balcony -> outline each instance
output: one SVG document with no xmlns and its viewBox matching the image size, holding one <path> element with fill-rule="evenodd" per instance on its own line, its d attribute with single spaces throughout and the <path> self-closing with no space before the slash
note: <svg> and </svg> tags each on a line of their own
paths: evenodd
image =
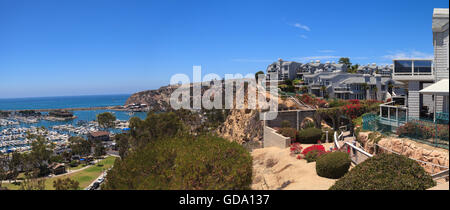
<svg viewBox="0 0 450 210">
<path fill-rule="evenodd" d="M 435 79 L 432 64 L 432 60 L 422 59 L 412 59 L 410 60 L 394 60 L 394 69 L 392 75 L 392 79 L 400 81 L 432 81 Z"/>
<path fill-rule="evenodd" d="M 394 127 L 398 127 L 404 125 L 408 120 L 408 109 L 404 104 L 396 102 L 397 101 L 392 101 L 380 105 L 380 112 L 379 119 L 380 123 L 386 125 Z"/>
</svg>

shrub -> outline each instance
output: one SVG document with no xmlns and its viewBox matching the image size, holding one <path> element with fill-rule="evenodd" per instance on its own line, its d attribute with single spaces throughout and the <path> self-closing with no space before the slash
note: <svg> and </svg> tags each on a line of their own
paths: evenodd
<svg viewBox="0 0 450 210">
<path fill-rule="evenodd" d="M 152 190 L 163 189 L 192 190 L 226 189 L 228 190 L 249 189 L 252 181 L 252 158 L 249 152 L 243 147 L 237 143 L 228 141 L 218 137 L 210 136 L 196 136 L 184 135 L 177 137 L 167 137 L 149 142 L 146 146 L 131 153 L 123 159 L 117 159 L 112 169 L 107 175 L 106 181 L 102 189 L 143 189 Z"/>
<path fill-rule="evenodd" d="M 79 165 L 78 161 L 74 160 L 72 160 L 69 165 L 72 167 L 77 167 Z"/>
<path fill-rule="evenodd" d="M 449 136 L 449 125 L 438 125 L 438 138 L 445 140 L 447 140 L 448 142 Z"/>
<path fill-rule="evenodd" d="M 333 141 L 334 130 L 331 128 L 327 128 L 323 129 L 321 138 L 321 142 L 326 142 L 326 131 L 328 131 L 328 141 L 331 142 Z"/>
<path fill-rule="evenodd" d="M 301 143 L 309 144 L 313 144 L 320 140 L 322 136 L 322 130 L 317 128 L 308 128 L 303 130 L 302 130 L 298 133 L 298 137 L 297 141 L 298 141 Z"/>
<path fill-rule="evenodd" d="M 280 133 L 282 135 L 286 137 L 290 137 L 291 139 L 291 141 L 296 141 L 298 133 L 298 131 L 294 128 L 282 128 L 280 129 L 279 129 L 278 133 Z"/>
<path fill-rule="evenodd" d="M 393 154 L 381 154 L 369 159 L 358 165 L 335 183 L 329 190 L 425 190 L 435 185 L 435 183 L 432 179 L 417 162 L 404 156 Z"/>
<path fill-rule="evenodd" d="M 291 125 L 290 121 L 286 120 L 284 120 L 281 122 L 281 126 L 282 128 L 286 128 L 291 127 Z"/>
<path fill-rule="evenodd" d="M 315 162 L 320 155 L 321 155 L 319 151 L 318 150 L 314 150 L 312 151 L 311 151 L 306 154 L 304 159 L 309 163 L 310 162 Z"/>
<path fill-rule="evenodd" d="M 308 121 L 304 121 L 302 124 L 301 128 L 304 129 L 315 127 L 315 123 L 313 121 L 307 120 Z"/>
<path fill-rule="evenodd" d="M 319 157 L 316 162 L 316 171 L 319 176 L 329 178 L 336 179 L 342 177 L 348 170 L 350 166 L 351 162 L 350 158 L 348 154 L 344 152 L 340 152 L 336 151 L 337 152 L 332 152 L 324 154 Z"/>
<path fill-rule="evenodd" d="M 433 138 L 435 133 L 434 129 L 432 127 L 428 126 L 415 122 L 411 121 L 413 122 L 408 122 L 398 128 L 396 132 L 399 137 L 408 137 L 420 139 L 426 139 Z"/>
</svg>

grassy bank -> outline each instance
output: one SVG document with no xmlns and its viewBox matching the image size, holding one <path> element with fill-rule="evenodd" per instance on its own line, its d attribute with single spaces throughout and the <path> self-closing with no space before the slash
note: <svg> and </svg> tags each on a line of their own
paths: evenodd
<svg viewBox="0 0 450 210">
<path fill-rule="evenodd" d="M 59 176 L 57 177 L 52 177 L 46 178 L 45 187 L 46 190 L 54 190 L 53 184 L 53 180 L 54 181 L 58 179 L 63 178 L 63 179 L 68 177 L 79 182 L 80 189 L 84 189 L 98 177 L 100 176 L 103 171 L 108 169 L 113 166 L 116 157 L 110 156 L 102 160 L 96 165 L 90 166 L 80 171 L 71 174 Z M 16 184 L 8 183 L 4 183 L 2 186 L 6 187 L 11 190 L 16 190 L 20 189 L 20 181 Z"/>
</svg>

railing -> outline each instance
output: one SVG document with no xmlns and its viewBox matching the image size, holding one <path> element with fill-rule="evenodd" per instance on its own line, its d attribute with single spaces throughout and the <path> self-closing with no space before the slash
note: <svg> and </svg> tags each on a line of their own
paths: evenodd
<svg viewBox="0 0 450 210">
<path fill-rule="evenodd" d="M 373 156 L 362 149 L 348 142 L 345 142 L 341 149 L 346 150 L 349 154 L 352 161 L 355 165 L 359 164 L 372 157 L 374 157 Z"/>
<path fill-rule="evenodd" d="M 334 140 L 335 148 L 339 150 L 341 148 L 338 141 L 343 138 L 343 134 L 344 134 L 342 131 L 340 135 L 337 134 L 337 131 L 335 131 L 334 134 Z"/>
<path fill-rule="evenodd" d="M 442 120 L 448 122 L 449 120 L 449 113 L 441 112 L 436 112 L 436 119 L 438 120 Z"/>
<path fill-rule="evenodd" d="M 427 75 L 433 75 L 433 73 L 431 72 L 394 72 L 394 76 L 414 76 L 418 75 L 417 76 L 425 75 L 429 76 Z"/>
<path fill-rule="evenodd" d="M 313 108 L 302 101 L 297 100 L 295 97 L 289 95 L 289 98 L 295 102 L 295 103 L 301 107 L 303 106 L 308 108 L 311 109 L 315 109 Z"/>
</svg>

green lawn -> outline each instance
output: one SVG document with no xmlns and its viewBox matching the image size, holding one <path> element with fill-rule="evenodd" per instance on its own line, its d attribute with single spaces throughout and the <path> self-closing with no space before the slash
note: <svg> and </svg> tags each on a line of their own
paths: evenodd
<svg viewBox="0 0 450 210">
<path fill-rule="evenodd" d="M 79 182 L 80 186 L 80 189 L 84 189 L 98 177 L 101 175 L 102 171 L 108 169 L 113 166 L 116 157 L 110 156 L 106 158 L 102 160 L 101 160 L 99 164 L 103 166 L 94 165 L 87 168 L 83 170 L 67 175 L 57 177 L 47 178 L 45 184 L 45 189 L 48 190 L 53 190 L 53 181 L 54 181 L 60 178 L 66 178 L 68 177 Z M 2 186 L 6 187 L 11 190 L 15 190 L 20 189 L 20 185 L 11 184 L 7 183 L 9 184 L 3 184 Z"/>
</svg>

